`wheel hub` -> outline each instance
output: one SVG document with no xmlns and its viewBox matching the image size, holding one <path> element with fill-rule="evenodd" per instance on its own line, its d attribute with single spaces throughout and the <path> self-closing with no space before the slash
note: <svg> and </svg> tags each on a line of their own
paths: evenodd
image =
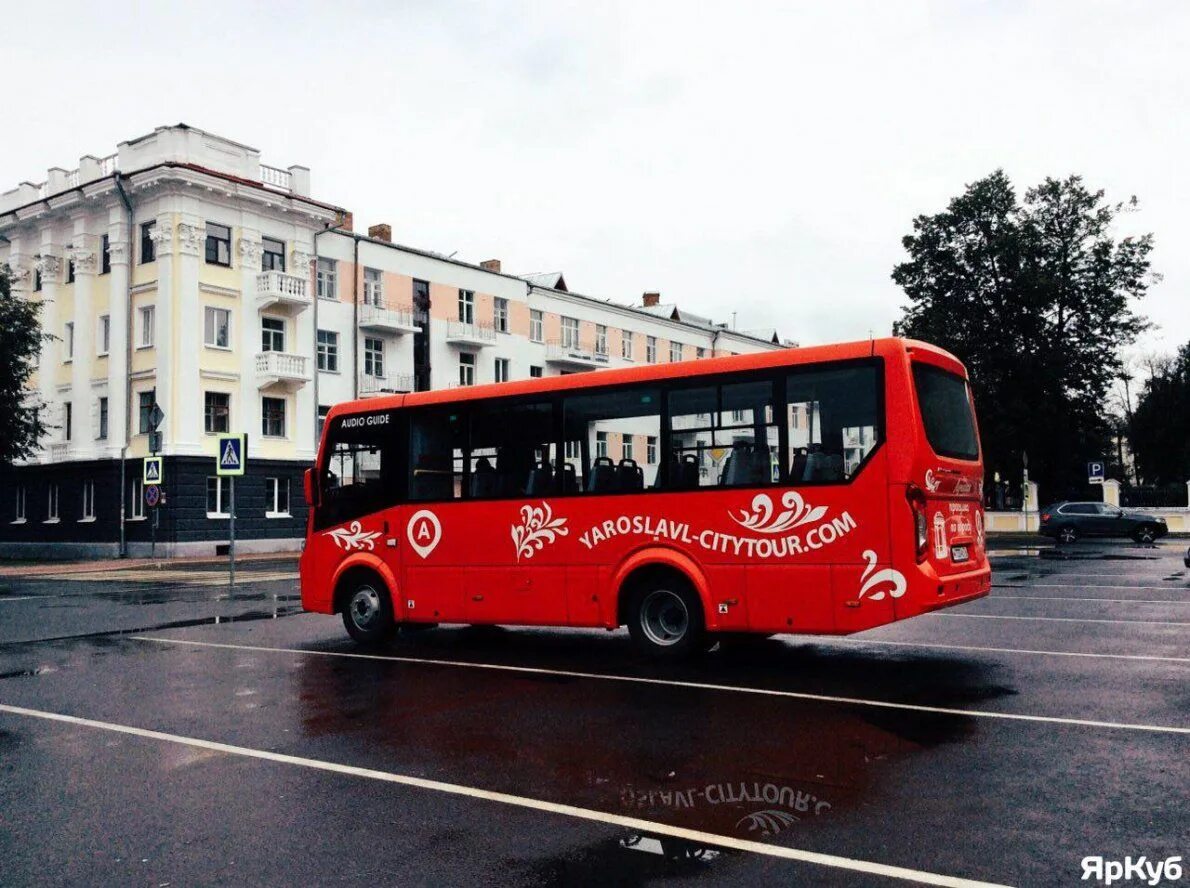
<svg viewBox="0 0 1190 888">
<path fill-rule="evenodd" d="M 362 629 L 366 629 L 375 620 L 380 609 L 380 601 L 379 594 L 370 587 L 362 587 L 355 592 L 350 603 L 350 612 L 354 623 Z"/>
<path fill-rule="evenodd" d="M 679 595 L 669 590 L 656 590 L 649 593 L 641 603 L 641 625 L 646 635 L 652 643 L 662 646 L 671 646 L 682 640 L 689 631 L 690 619 L 686 604 Z"/>
</svg>

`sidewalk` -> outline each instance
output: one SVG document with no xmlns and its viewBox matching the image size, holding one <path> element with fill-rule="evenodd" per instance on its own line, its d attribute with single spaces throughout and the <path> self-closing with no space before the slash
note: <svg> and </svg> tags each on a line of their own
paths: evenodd
<svg viewBox="0 0 1190 888">
<path fill-rule="evenodd" d="M 0 577 L 33 577 L 46 574 L 55 575 L 73 573 L 82 574 L 132 568 L 156 568 L 161 570 L 210 565 L 227 565 L 228 557 L 211 557 L 201 556 L 164 559 L 111 559 L 76 562 L 0 562 Z M 237 565 L 253 562 L 272 561 L 291 561 L 296 563 L 300 554 L 295 552 L 239 554 L 236 559 Z"/>
</svg>

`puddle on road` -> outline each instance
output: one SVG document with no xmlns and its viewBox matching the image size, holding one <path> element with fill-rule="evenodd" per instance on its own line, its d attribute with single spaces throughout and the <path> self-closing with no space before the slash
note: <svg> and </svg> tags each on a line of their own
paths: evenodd
<svg viewBox="0 0 1190 888">
<path fill-rule="evenodd" d="M 385 661 L 313 656 L 297 660 L 293 691 L 304 732 L 311 740 L 332 739 L 338 752 L 358 766 L 383 768 L 761 842 L 857 810 L 899 763 L 943 744 L 967 742 L 978 729 L 974 717 L 910 712 L 681 687 L 568 678 L 563 686 L 552 675 L 516 674 Z M 705 663 L 661 670 L 665 678 L 888 699 L 956 708 L 1014 693 L 990 680 L 997 667 L 942 657 L 916 658 L 775 644 L 756 655 L 709 654 Z M 564 649 L 557 641 L 511 631 L 501 642 L 509 665 L 589 672 L 630 654 L 617 640 L 570 636 Z M 606 879 L 607 855 L 634 871 L 672 865 L 671 840 L 658 838 L 651 854 L 615 842 L 549 862 L 567 877 L 600 865 Z M 394 655 L 458 660 L 465 630 L 436 630 L 455 645 L 414 643 L 397 645 Z M 715 858 L 684 853 L 677 856 L 683 866 L 705 866 Z M 650 668 L 635 665 L 614 671 L 651 677 Z"/>
<path fill-rule="evenodd" d="M 736 856 L 738 852 L 709 847 L 666 836 L 643 833 L 631 833 L 621 838 L 602 841 L 526 867 L 523 861 L 508 858 L 504 862 L 504 871 L 515 874 L 511 881 L 537 885 L 593 886 L 649 884 L 656 880 L 697 877 L 718 872 L 717 862 Z"/>
</svg>

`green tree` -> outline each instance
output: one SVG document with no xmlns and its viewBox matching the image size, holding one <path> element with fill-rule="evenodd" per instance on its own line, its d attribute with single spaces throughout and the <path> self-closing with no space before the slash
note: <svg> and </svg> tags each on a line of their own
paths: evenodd
<svg viewBox="0 0 1190 888">
<path fill-rule="evenodd" d="M 0 265 L 0 415 L 5 419 L 0 425 L 0 466 L 10 465 L 15 460 L 31 456 L 45 430 L 38 404 L 27 397 L 27 384 L 35 368 L 43 337 L 39 319 L 40 304 L 13 294 L 8 265 Z"/>
<path fill-rule="evenodd" d="M 1174 485 L 1190 480 L 1190 342 L 1181 347 L 1174 358 L 1154 362 L 1150 376 L 1145 383 L 1131 417 L 1129 441 L 1141 479 L 1147 484 Z"/>
<path fill-rule="evenodd" d="M 1127 205 L 1105 203 L 1103 191 L 1088 191 L 1080 176 L 1046 180 L 1019 199 L 1008 177 L 1000 170 L 970 185 L 939 214 L 918 216 L 902 243 L 911 258 L 895 267 L 891 276 L 910 298 L 893 333 L 932 342 L 959 356 L 971 374 L 989 478 L 996 470 L 1006 479 L 1020 478 L 1023 452 L 1028 454 L 1030 477 L 1040 483 L 1042 499 L 1052 500 L 1076 491 L 1085 481 L 1085 462 L 1106 456 L 1109 426 L 1105 406 L 1108 388 L 1120 369 L 1119 351 L 1148 326 L 1131 305 L 1145 294 L 1153 278 L 1149 261 L 1153 236 L 1114 238 L 1114 219 L 1137 204 L 1134 197 Z"/>
</svg>

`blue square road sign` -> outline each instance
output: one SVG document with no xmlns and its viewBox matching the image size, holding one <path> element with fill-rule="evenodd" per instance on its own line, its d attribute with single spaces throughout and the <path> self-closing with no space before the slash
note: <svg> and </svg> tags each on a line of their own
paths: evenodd
<svg viewBox="0 0 1190 888">
<path fill-rule="evenodd" d="M 216 470 L 218 476 L 244 476 L 247 457 L 247 449 L 246 434 L 230 434 L 218 436 L 218 447 L 216 455 Z"/>
</svg>

